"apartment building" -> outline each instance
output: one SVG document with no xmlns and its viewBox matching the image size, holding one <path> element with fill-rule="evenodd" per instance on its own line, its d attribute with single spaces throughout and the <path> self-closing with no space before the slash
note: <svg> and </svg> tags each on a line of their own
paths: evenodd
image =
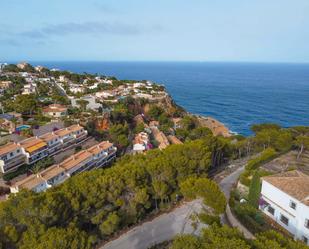
<svg viewBox="0 0 309 249">
<path fill-rule="evenodd" d="M 59 184 L 66 180 L 69 176 L 65 173 L 65 169 L 62 168 L 58 165 L 54 165 L 45 170 L 44 170 L 37 174 L 32 175 L 18 182 L 17 182 L 12 186 L 10 188 L 11 193 L 16 193 L 20 191 L 22 189 L 26 189 L 31 190 L 35 192 L 40 192 L 45 190 L 51 187 Z"/>
<path fill-rule="evenodd" d="M 78 125 L 72 125 L 72 126 L 52 132 L 50 132 L 38 137 L 32 137 L 24 140 L 18 143 L 11 143 L 0 147 L 0 171 L 3 173 L 7 173 L 15 170 L 24 164 L 30 165 L 48 156 L 51 156 L 60 152 L 70 147 L 80 143 L 87 138 L 87 132 L 82 126 Z"/>
<path fill-rule="evenodd" d="M 16 169 L 25 162 L 26 158 L 26 156 L 22 151 L 22 150 L 21 146 L 15 143 L 10 143 L 6 145 L 1 147 L 0 148 L 0 171 L 3 173 L 13 171 Z"/>
<path fill-rule="evenodd" d="M 108 164 L 115 159 L 117 149 L 113 145 L 113 144 L 107 141 L 104 141 L 99 144 L 92 147 L 86 150 L 81 151 L 71 156 L 59 164 L 50 167 L 42 171 L 35 175 L 32 175 L 26 178 L 21 181 L 15 183 L 11 188 L 11 193 L 17 193 L 22 189 L 26 189 L 38 192 L 44 191 L 52 186 L 57 185 L 63 182 L 70 177 L 79 173 L 89 170 L 102 167 Z"/>
<path fill-rule="evenodd" d="M 48 156 L 48 146 L 46 142 L 42 139 L 38 137 L 31 137 L 33 138 L 26 139 L 18 143 L 21 146 L 23 154 L 27 155 L 26 156 L 26 164 L 32 164 Z"/>
<path fill-rule="evenodd" d="M 292 171 L 278 174 L 271 176 L 263 177 L 262 182 L 261 198 L 259 208 L 268 216 L 293 235 L 295 239 L 298 239 L 309 245 L 309 176 L 299 171 Z"/>
</svg>

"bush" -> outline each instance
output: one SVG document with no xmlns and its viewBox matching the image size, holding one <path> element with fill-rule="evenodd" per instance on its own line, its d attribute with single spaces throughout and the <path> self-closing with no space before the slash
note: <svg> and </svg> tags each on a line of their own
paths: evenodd
<svg viewBox="0 0 309 249">
<path fill-rule="evenodd" d="M 246 166 L 246 170 L 254 170 L 258 168 L 258 167 L 264 163 L 265 163 L 271 160 L 277 155 L 276 151 L 272 148 L 268 148 L 264 150 L 259 157 L 249 160 L 248 164 Z"/>
<path fill-rule="evenodd" d="M 211 225 L 215 223 L 219 225 L 220 225 L 220 217 L 215 215 L 211 215 L 204 213 L 200 213 L 198 217 L 199 217 L 199 220 L 203 223 Z"/>
<path fill-rule="evenodd" d="M 262 212 L 254 207 L 247 203 L 239 203 L 237 204 L 236 204 L 233 210 L 235 213 L 237 217 L 243 225 L 253 233 L 256 233 L 265 231 L 269 228 L 264 220 L 264 218 Z"/>
</svg>

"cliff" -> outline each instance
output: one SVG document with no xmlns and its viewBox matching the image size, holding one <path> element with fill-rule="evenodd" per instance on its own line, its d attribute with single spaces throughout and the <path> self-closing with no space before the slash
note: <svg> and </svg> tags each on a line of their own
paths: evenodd
<svg viewBox="0 0 309 249">
<path fill-rule="evenodd" d="M 232 136 L 231 132 L 230 131 L 224 124 L 213 118 L 209 117 L 205 117 L 198 115 L 194 115 L 197 117 L 198 121 L 201 126 L 209 128 L 213 133 L 215 135 L 221 135 L 224 137 L 228 137 Z"/>
</svg>

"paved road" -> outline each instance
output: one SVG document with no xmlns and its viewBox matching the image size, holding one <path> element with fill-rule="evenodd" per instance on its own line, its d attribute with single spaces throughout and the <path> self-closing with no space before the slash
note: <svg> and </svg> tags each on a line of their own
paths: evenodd
<svg viewBox="0 0 309 249">
<path fill-rule="evenodd" d="M 172 239 L 175 235 L 183 233 L 192 233 L 197 234 L 202 227 L 199 227 L 195 232 L 191 225 L 190 215 L 195 212 L 199 212 L 202 208 L 202 200 L 195 200 L 185 204 L 169 213 L 160 216 L 149 222 L 146 222 L 132 229 L 118 238 L 104 245 L 99 249 L 146 249 L 153 245 Z M 228 199 L 231 189 L 241 173 L 244 169 L 244 165 L 226 177 L 222 179 L 219 185 L 221 189 L 225 194 Z"/>
<path fill-rule="evenodd" d="M 153 245 L 169 240 L 178 234 L 183 233 L 189 234 L 194 233 L 198 233 L 202 227 L 198 227 L 198 230 L 193 230 L 192 225 L 191 227 L 192 222 L 190 218 L 191 214 L 200 212 L 202 208 L 202 200 L 194 200 L 194 201 L 186 203 L 180 207 L 176 208 L 172 212 L 164 214 L 160 216 L 149 222 L 146 222 L 141 225 L 134 228 L 122 235 L 117 239 L 110 242 L 104 245 L 101 249 L 146 249 Z"/>
<path fill-rule="evenodd" d="M 236 182 L 238 179 L 240 175 L 243 171 L 244 170 L 244 166 L 242 166 L 232 173 L 220 181 L 219 185 L 221 189 L 224 193 L 227 199 L 229 199 L 230 195 L 230 192 L 233 186 Z"/>
</svg>

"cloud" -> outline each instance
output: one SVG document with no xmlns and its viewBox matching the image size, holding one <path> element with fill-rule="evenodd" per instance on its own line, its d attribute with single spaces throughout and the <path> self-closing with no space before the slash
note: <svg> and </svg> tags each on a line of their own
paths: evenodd
<svg viewBox="0 0 309 249">
<path fill-rule="evenodd" d="M 110 35 L 116 35 L 127 36 L 140 35 L 155 32 L 160 32 L 164 29 L 160 26 L 142 27 L 137 25 L 135 26 L 127 24 L 119 23 L 95 22 L 75 23 L 71 22 L 67 23 L 51 25 L 46 26 L 39 29 L 35 29 L 21 32 L 16 35 L 32 39 L 44 39 L 50 37 L 57 36 L 80 35 L 95 35 L 95 36 L 107 34 Z"/>
<path fill-rule="evenodd" d="M 103 35 L 103 34 L 120 35 L 137 35 L 149 32 L 158 29 L 157 27 L 145 28 L 121 23 L 91 22 L 77 23 L 72 22 L 68 23 L 50 25 L 46 26 L 39 29 L 35 29 L 19 33 L 19 35 L 24 37 L 38 39 L 46 38 L 52 36 L 62 36 L 80 34 Z"/>
<path fill-rule="evenodd" d="M 127 24 L 116 22 L 113 23 L 109 22 L 83 22 L 79 23 L 75 22 L 67 22 L 69 23 L 52 24 L 46 25 L 42 27 L 18 32 L 12 31 L 17 29 L 4 29 L 2 34 L 4 36 L 0 39 L 0 43 L 8 45 L 17 47 L 23 44 L 32 43 L 39 45 L 45 44 L 49 40 L 56 37 L 61 37 L 73 35 L 83 36 L 84 35 L 93 36 L 95 37 L 105 35 L 130 36 L 134 36 L 146 34 L 155 32 L 162 32 L 164 29 L 160 26 L 148 26 L 148 27 L 137 25 Z"/>
</svg>

